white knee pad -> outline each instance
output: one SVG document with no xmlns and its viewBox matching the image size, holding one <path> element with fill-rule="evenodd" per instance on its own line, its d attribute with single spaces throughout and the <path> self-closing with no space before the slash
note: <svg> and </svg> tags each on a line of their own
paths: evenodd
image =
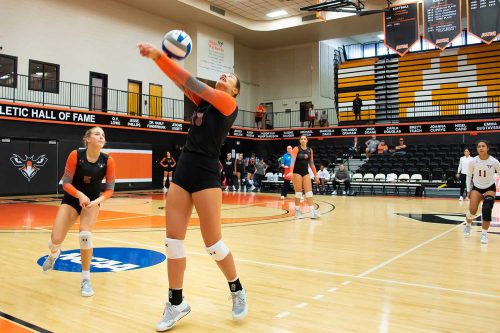
<svg viewBox="0 0 500 333">
<path fill-rule="evenodd" d="M 467 210 L 466 214 L 466 218 L 470 220 L 472 220 L 476 218 L 478 216 L 475 214 L 471 214 L 469 210 Z"/>
<path fill-rule="evenodd" d="M 92 240 L 92 233 L 89 231 L 81 231 L 79 234 L 80 248 L 83 249 L 90 249 L 93 247 Z"/>
<path fill-rule="evenodd" d="M 219 240 L 218 242 L 213 245 L 209 247 L 206 247 L 206 250 L 211 257 L 216 261 L 220 261 L 224 259 L 229 253 L 229 248 L 224 244 L 222 240 Z"/>
<path fill-rule="evenodd" d="M 308 198 L 312 198 L 313 196 L 313 192 L 311 191 L 309 191 L 305 193 L 305 197 Z"/>
<path fill-rule="evenodd" d="M 51 251 L 52 252 L 56 252 L 60 249 L 61 245 L 62 244 L 53 244 L 51 240 L 52 239 L 49 239 L 48 244 L 48 246 Z"/>
<path fill-rule="evenodd" d="M 166 238 L 165 241 L 165 248 L 166 254 L 168 259 L 177 259 L 184 258 L 186 257 L 185 252 L 184 244 L 184 240 L 173 239 L 171 238 Z"/>
<path fill-rule="evenodd" d="M 163 179 L 164 183 L 167 179 L 167 177 L 164 177 Z"/>
<path fill-rule="evenodd" d="M 172 181 L 172 177 L 168 177 L 169 181 Z"/>
<path fill-rule="evenodd" d="M 302 192 L 295 192 L 295 198 L 300 198 L 298 199 L 302 198 Z"/>
</svg>

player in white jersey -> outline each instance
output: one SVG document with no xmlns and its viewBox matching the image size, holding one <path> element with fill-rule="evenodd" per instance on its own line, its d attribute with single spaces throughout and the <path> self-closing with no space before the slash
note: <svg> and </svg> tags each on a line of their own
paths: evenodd
<svg viewBox="0 0 500 333">
<path fill-rule="evenodd" d="M 477 144 L 477 148 L 478 156 L 474 157 L 472 161 L 469 165 L 467 176 L 467 191 L 470 201 L 468 210 L 466 214 L 466 223 L 464 231 L 464 236 L 470 236 L 472 221 L 476 216 L 478 208 L 480 202 L 483 201 L 482 212 L 482 225 L 481 244 L 488 244 L 487 233 L 490 225 L 496 192 L 495 176 L 495 172 L 500 174 L 500 162 L 496 159 L 489 155 L 489 146 L 488 142 L 484 140 L 480 140 Z"/>
</svg>

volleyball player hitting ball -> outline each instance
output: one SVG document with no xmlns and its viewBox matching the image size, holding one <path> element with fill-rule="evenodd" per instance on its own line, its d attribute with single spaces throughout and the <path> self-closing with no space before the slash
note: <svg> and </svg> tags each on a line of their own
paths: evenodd
<svg viewBox="0 0 500 333">
<path fill-rule="evenodd" d="M 308 204 L 310 212 L 310 218 L 315 219 L 320 217 L 319 213 L 315 210 L 313 199 L 312 185 L 308 169 L 310 167 L 315 177 L 315 182 L 317 186 L 319 183 L 319 178 L 314 163 L 312 148 L 307 147 L 308 138 L 302 134 L 299 141 L 301 146 L 295 147 L 292 151 L 292 158 L 290 166 L 290 171 L 287 177 L 292 177 L 292 180 L 295 192 L 295 219 L 303 219 L 300 207 L 300 202 L 302 195 L 302 189 L 304 189 L 307 204 Z"/>
<path fill-rule="evenodd" d="M 467 194 L 469 198 L 469 208 L 466 214 L 466 224 L 464 230 L 464 234 L 467 238 L 471 233 L 472 220 L 476 217 L 477 210 L 480 202 L 483 201 L 482 210 L 482 232 L 480 240 L 481 244 L 488 244 L 488 240 L 487 235 L 492 217 L 492 213 L 496 195 L 495 172 L 500 174 L 500 162 L 489 154 L 489 146 L 488 142 L 484 140 L 480 140 L 477 144 L 477 148 L 478 156 L 474 157 L 469 165 L 467 176 Z"/>
<path fill-rule="evenodd" d="M 55 262 L 61 253 L 60 248 L 70 228 L 80 216 L 79 235 L 82 271 L 81 294 L 85 297 L 93 296 L 94 292 L 90 280 L 90 265 L 93 251 L 92 236 L 92 230 L 96 222 L 101 202 L 111 197 L 114 190 L 115 178 L 115 163 L 113 158 L 101 152 L 105 142 L 105 134 L 101 127 L 94 127 L 86 131 L 82 141 L 87 149 L 74 150 L 69 154 L 62 179 L 65 193 L 55 219 L 50 239 L 48 244 L 50 252 L 42 266 L 42 271 L 46 272 L 53 269 Z M 106 190 L 100 195 L 100 184 L 104 177 L 106 178 Z"/>
<path fill-rule="evenodd" d="M 163 191 L 164 193 L 168 192 L 168 189 L 172 180 L 172 178 L 173 170 L 176 164 L 175 160 L 171 155 L 169 151 L 167 151 L 165 156 L 164 156 L 160 162 L 160 165 L 164 168 L 163 187 Z M 168 186 L 166 186 L 166 183 L 168 179 Z"/>
<path fill-rule="evenodd" d="M 233 303 L 232 316 L 234 320 L 241 320 L 247 315 L 248 309 L 245 290 L 242 286 L 237 274 L 232 254 L 222 240 L 220 219 L 222 198 L 219 164 L 221 146 L 237 116 L 238 107 L 235 98 L 240 93 L 240 84 L 238 78 L 232 74 L 221 75 L 214 89 L 198 80 L 160 51 L 148 43 L 139 43 L 138 47 L 142 56 L 152 59 L 169 78 L 182 89 L 185 95 L 194 102 L 197 108 L 194 113 L 184 149 L 178 161 L 178 165 L 165 203 L 166 221 L 166 236 L 165 243 L 167 258 L 169 289 L 169 299 L 164 310 L 163 317 L 156 327 L 157 331 L 165 331 L 171 328 L 191 310 L 183 296 L 183 281 L 186 264 L 184 241 L 193 206 L 194 205 L 199 216 L 201 233 L 208 253 L 216 262 L 228 281 Z"/>
</svg>

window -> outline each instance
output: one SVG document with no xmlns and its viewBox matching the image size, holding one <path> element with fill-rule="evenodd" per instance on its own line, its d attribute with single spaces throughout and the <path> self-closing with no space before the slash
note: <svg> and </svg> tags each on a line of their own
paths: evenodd
<svg viewBox="0 0 500 333">
<path fill-rule="evenodd" d="M 0 55 L 0 86 L 15 88 L 17 87 L 17 57 L 5 55 Z"/>
<path fill-rule="evenodd" d="M 55 93 L 59 93 L 59 65 L 30 60 L 29 63 L 29 89 L 32 90 L 48 92 Z"/>
</svg>

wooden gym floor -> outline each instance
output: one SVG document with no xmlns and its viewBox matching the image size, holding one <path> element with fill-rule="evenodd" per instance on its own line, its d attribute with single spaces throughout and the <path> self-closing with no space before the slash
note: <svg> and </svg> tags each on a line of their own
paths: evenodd
<svg viewBox="0 0 500 333">
<path fill-rule="evenodd" d="M 248 290 L 250 313 L 243 322 L 233 322 L 230 315 L 231 305 L 227 283 L 215 264 L 205 252 L 199 229 L 199 221 L 194 210 L 185 244 L 188 260 L 184 290 L 193 311 L 173 328 L 174 332 L 485 332 L 500 332 L 500 205 L 495 206 L 494 219 L 487 246 L 479 244 L 480 227 L 476 226 L 472 237 L 464 239 L 461 224 L 467 204 L 454 199 L 443 199 L 396 197 L 348 197 L 314 196 L 322 216 L 319 220 L 304 219 L 297 222 L 293 217 L 293 199 L 281 200 L 274 194 L 223 193 L 223 238 L 234 254 L 241 281 Z M 161 317 L 167 294 L 166 262 L 139 269 L 91 274 L 95 295 L 89 299 L 80 297 L 80 276 L 78 272 L 55 271 L 43 275 L 37 260 L 47 254 L 47 242 L 60 199 L 50 197 L 34 198 L 0 199 L 0 332 L 154 332 L 154 326 Z M 164 195 L 158 192 L 117 193 L 102 206 L 94 236 L 94 247 L 137 248 L 163 253 L 164 227 Z M 76 225 L 63 243 L 63 251 L 79 249 Z"/>
</svg>

